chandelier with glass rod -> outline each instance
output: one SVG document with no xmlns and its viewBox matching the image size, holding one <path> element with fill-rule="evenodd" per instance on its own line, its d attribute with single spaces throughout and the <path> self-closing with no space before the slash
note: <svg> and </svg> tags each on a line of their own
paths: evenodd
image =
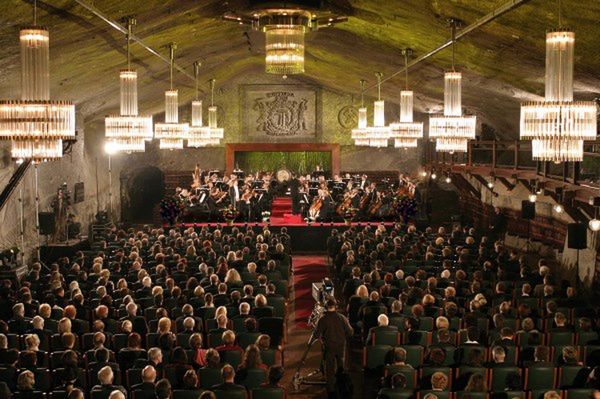
<svg viewBox="0 0 600 399">
<path fill-rule="evenodd" d="M 216 80 L 214 78 L 209 81 L 210 85 L 211 95 L 211 105 L 208 109 L 208 124 L 210 135 L 209 144 L 214 145 L 220 144 L 220 140 L 224 138 L 224 129 L 218 127 L 218 107 L 214 103 L 214 89 Z"/>
<path fill-rule="evenodd" d="M 418 143 L 417 140 L 423 137 L 423 122 L 414 122 L 413 117 L 413 91 L 408 90 L 408 58 L 412 53 L 412 49 L 405 49 L 403 52 L 405 63 L 405 90 L 400 91 L 400 118 L 398 122 L 390 123 L 390 137 L 394 139 L 394 144 L 395 148 L 416 148 Z"/>
<path fill-rule="evenodd" d="M 170 46 L 170 90 L 165 91 L 165 119 L 164 123 L 155 123 L 155 138 L 160 140 L 159 145 L 159 149 L 167 149 L 171 150 L 184 148 L 184 140 L 189 138 L 189 123 L 179 123 L 178 108 L 178 91 L 173 89 L 173 74 L 174 54 L 176 46 L 173 42 Z"/>
<path fill-rule="evenodd" d="M 145 141 L 152 139 L 153 133 L 152 116 L 144 116 L 138 115 L 138 110 L 137 71 L 131 68 L 130 45 L 130 40 L 135 19 L 129 18 L 127 24 L 126 42 L 127 56 L 127 68 L 120 71 L 120 115 L 108 116 L 105 119 L 105 136 L 112 151 L 117 152 L 124 152 L 128 153 L 145 151 Z"/>
<path fill-rule="evenodd" d="M 381 82 L 383 74 L 379 72 L 376 73 L 378 92 L 378 98 L 374 103 L 373 126 L 367 127 L 367 137 L 369 140 L 369 146 L 379 148 L 388 146 L 388 140 L 390 137 L 390 127 L 385 125 L 385 104 L 384 100 L 381 100 Z"/>
<path fill-rule="evenodd" d="M 11 157 L 20 162 L 28 160 L 38 163 L 63 158 L 63 139 L 75 139 L 75 105 L 71 102 L 50 99 L 49 78 L 49 30 L 37 26 L 37 18 L 36 5 L 34 1 L 34 26 L 20 29 L 21 77 L 21 100 L 0 100 L 0 139 L 11 141 Z"/>
<path fill-rule="evenodd" d="M 366 81 L 361 79 L 360 81 L 361 89 L 361 105 L 358 111 L 358 124 L 357 128 L 352 129 L 351 134 L 351 138 L 356 146 L 369 146 L 369 143 L 367 127 L 368 124 L 367 109 L 364 105 L 364 88 Z"/>
<path fill-rule="evenodd" d="M 453 153 L 458 152 L 467 152 L 469 140 L 475 139 L 476 131 L 476 116 L 463 116 L 462 111 L 461 90 L 462 74 L 455 71 L 455 63 L 456 21 L 451 21 L 452 35 L 452 72 L 446 72 L 444 78 L 445 82 L 444 93 L 444 111 L 443 115 L 435 115 L 430 117 L 429 137 L 436 140 L 436 151 Z"/>
<path fill-rule="evenodd" d="M 583 145 L 585 140 L 595 140 L 597 135 L 597 107 L 595 103 L 590 101 L 573 101 L 573 78 L 575 34 L 569 31 L 559 30 L 546 33 L 546 58 L 545 97 L 544 101 L 523 103 L 521 107 L 520 130 L 520 138 L 525 140 L 532 139 L 532 156 L 534 160 L 549 161 L 557 163 L 569 161 L 578 162 L 583 161 Z M 559 26 L 561 25 L 559 3 Z"/>
<path fill-rule="evenodd" d="M 241 24 L 247 24 L 256 30 L 262 30 L 265 34 L 265 69 L 267 73 L 283 75 L 284 76 L 305 73 L 305 35 L 307 31 L 316 30 L 325 26 L 331 26 L 336 23 L 347 21 L 346 17 L 337 16 L 328 11 L 298 7 L 290 7 L 288 8 L 255 8 L 242 12 L 226 13 L 223 19 Z"/>
<path fill-rule="evenodd" d="M 202 113 L 203 103 L 199 98 L 199 91 L 198 80 L 201 63 L 197 61 L 194 64 L 195 88 L 195 100 L 192 101 L 191 106 L 191 121 L 188 140 L 188 147 L 198 148 L 205 147 L 211 143 L 211 134 L 209 126 L 203 126 L 203 117 Z"/>
</svg>

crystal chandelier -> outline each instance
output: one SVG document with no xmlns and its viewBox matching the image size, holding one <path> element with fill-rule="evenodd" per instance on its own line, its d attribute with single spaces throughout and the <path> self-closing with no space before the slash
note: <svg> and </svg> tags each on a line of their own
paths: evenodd
<svg viewBox="0 0 600 399">
<path fill-rule="evenodd" d="M 160 140 L 159 149 L 167 149 L 171 150 L 184 148 L 184 140 L 189 138 L 189 123 L 179 123 L 178 108 L 178 91 L 173 89 L 173 74 L 174 52 L 176 48 L 175 44 L 170 44 L 170 90 L 165 91 L 165 123 L 155 123 L 155 138 Z"/>
<path fill-rule="evenodd" d="M 520 139 L 532 139 L 532 156 L 534 160 L 549 161 L 559 163 L 569 161 L 579 162 L 583 160 L 583 146 L 584 140 L 595 140 L 597 133 L 597 108 L 595 102 L 573 101 L 573 77 L 575 33 L 566 31 L 553 31 L 546 34 L 546 60 L 545 101 L 524 103 L 521 108 L 520 133 Z"/>
<path fill-rule="evenodd" d="M 378 100 L 374 102 L 373 126 L 367 128 L 367 137 L 369 140 L 369 146 L 377 148 L 386 147 L 388 146 L 388 140 L 390 137 L 390 127 L 385 125 L 385 102 L 381 98 L 381 81 L 383 74 L 379 72 L 376 73 L 378 84 L 377 82 L 378 92 Z"/>
<path fill-rule="evenodd" d="M 202 112 L 203 102 L 199 98 L 198 80 L 199 74 L 200 62 L 194 62 L 195 84 L 195 100 L 192 101 L 191 108 L 191 122 L 188 140 L 188 147 L 196 148 L 205 147 L 210 144 L 211 140 L 210 133 L 210 128 L 206 126 L 203 126 L 203 117 Z"/>
<path fill-rule="evenodd" d="M 214 88 L 216 80 L 214 78 L 210 80 L 211 98 L 211 105 L 208 109 L 208 125 L 210 133 L 209 144 L 214 145 L 220 144 L 220 140 L 224 138 L 224 129 L 218 127 L 218 108 L 214 104 Z"/>
<path fill-rule="evenodd" d="M 453 71 L 445 73 L 444 104 L 444 111 L 443 115 L 435 115 L 430 117 L 429 137 L 436 139 L 436 151 L 453 153 L 458 152 L 467 152 L 469 140 L 475 139 L 476 129 L 476 116 L 462 116 L 461 88 L 462 74 L 454 71 L 455 52 L 454 48 L 456 24 L 452 23 L 452 67 Z"/>
<path fill-rule="evenodd" d="M 361 106 L 358 111 L 358 124 L 357 128 L 352 129 L 351 134 L 351 138 L 356 146 L 369 146 L 369 143 L 367 127 L 368 124 L 367 109 L 364 105 L 364 88 L 366 81 L 364 80 L 360 80 L 361 88 Z"/>
<path fill-rule="evenodd" d="M 394 139 L 394 144 L 395 148 L 417 148 L 417 139 L 424 137 L 423 136 L 423 122 L 414 122 L 413 117 L 413 92 L 408 90 L 408 58 L 413 52 L 409 49 L 405 49 L 403 53 L 405 60 L 405 90 L 401 91 L 400 96 L 400 118 L 398 122 L 392 123 L 390 125 L 390 137 Z"/>
<path fill-rule="evenodd" d="M 36 5 L 34 1 L 34 26 L 20 29 L 21 77 L 21 100 L 0 100 L 0 139 L 11 141 L 11 157 L 19 162 L 30 160 L 36 163 L 59 159 L 63 157 L 63 139 L 73 139 L 75 135 L 75 107 L 73 103 L 65 101 L 50 100 L 49 77 L 49 31 L 37 26 Z"/>
<path fill-rule="evenodd" d="M 120 115 L 108 116 L 105 119 L 105 136 L 109 143 L 111 150 L 115 152 L 145 152 L 145 140 L 151 140 L 153 136 L 152 117 L 138 115 L 137 71 L 131 68 L 130 49 L 130 38 L 132 34 L 132 28 L 135 23 L 135 19 L 129 19 L 127 25 L 126 41 L 127 45 L 127 68 L 120 71 Z"/>
<path fill-rule="evenodd" d="M 337 16 L 329 11 L 307 8 L 300 1 L 298 7 L 260 8 L 253 8 L 245 11 L 233 13 L 227 13 L 222 17 L 226 20 L 242 24 L 250 25 L 254 30 L 262 30 L 265 34 L 265 69 L 267 73 L 283 75 L 284 79 L 288 75 L 305 73 L 305 35 L 307 31 L 317 30 L 321 27 L 332 26 L 336 23 L 346 21 L 347 17 Z"/>
</svg>

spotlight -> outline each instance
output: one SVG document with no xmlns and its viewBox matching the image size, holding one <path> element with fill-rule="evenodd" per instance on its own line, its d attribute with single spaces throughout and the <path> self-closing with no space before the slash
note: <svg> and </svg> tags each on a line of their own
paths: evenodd
<svg viewBox="0 0 600 399">
<path fill-rule="evenodd" d="M 427 176 L 427 172 L 425 171 L 423 171 L 420 173 L 422 177 L 426 177 Z"/>
<path fill-rule="evenodd" d="M 600 230 L 600 220 L 599 220 L 595 218 L 591 220 L 590 219 L 589 226 L 590 230 L 596 232 Z"/>
<path fill-rule="evenodd" d="M 494 183 L 490 181 L 490 182 L 487 183 L 487 187 L 490 189 L 493 189 L 494 187 Z"/>
<path fill-rule="evenodd" d="M 436 173 L 432 173 L 431 175 L 431 179 L 435 180 L 437 177 Z"/>
<path fill-rule="evenodd" d="M 113 155 L 117 152 L 117 148 L 116 144 L 112 141 L 106 141 L 104 145 L 104 149 L 105 153 L 109 155 Z"/>
<path fill-rule="evenodd" d="M 452 180 L 451 177 L 447 176 L 449 177 L 446 177 L 445 182 L 449 184 L 453 181 Z"/>
<path fill-rule="evenodd" d="M 556 213 L 562 213 L 564 210 L 563 206 L 559 204 L 556 204 L 553 208 Z"/>
<path fill-rule="evenodd" d="M 537 195 L 535 194 L 530 194 L 529 197 L 528 196 L 530 202 L 535 203 L 537 200 Z"/>
</svg>

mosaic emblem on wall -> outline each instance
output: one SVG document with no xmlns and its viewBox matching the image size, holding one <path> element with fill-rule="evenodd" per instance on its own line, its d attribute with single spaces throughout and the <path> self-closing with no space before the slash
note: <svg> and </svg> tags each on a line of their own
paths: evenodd
<svg viewBox="0 0 600 399">
<path fill-rule="evenodd" d="M 317 93 L 314 88 L 298 85 L 243 85 L 242 116 L 244 133 L 249 136 L 271 138 L 293 138 L 312 137 L 316 136 L 316 125 Z"/>
<path fill-rule="evenodd" d="M 356 127 L 358 122 L 358 111 L 353 105 L 349 105 L 344 107 L 339 111 L 338 116 L 338 121 L 341 127 L 347 130 L 352 129 Z"/>
</svg>

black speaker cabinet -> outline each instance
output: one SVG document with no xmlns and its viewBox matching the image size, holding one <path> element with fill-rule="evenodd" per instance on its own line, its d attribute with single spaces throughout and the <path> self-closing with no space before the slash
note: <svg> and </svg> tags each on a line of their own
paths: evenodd
<svg viewBox="0 0 600 399">
<path fill-rule="evenodd" d="M 51 235 L 55 233 L 55 216 L 53 212 L 41 212 L 39 213 L 40 235 Z"/>
<path fill-rule="evenodd" d="M 536 214 L 535 209 L 535 202 L 532 202 L 528 200 L 523 200 L 522 203 L 521 216 L 523 219 L 530 220 L 534 219 Z"/>
<path fill-rule="evenodd" d="M 569 223 L 568 226 L 568 248 L 573 249 L 587 249 L 587 226 L 582 223 Z"/>
</svg>

